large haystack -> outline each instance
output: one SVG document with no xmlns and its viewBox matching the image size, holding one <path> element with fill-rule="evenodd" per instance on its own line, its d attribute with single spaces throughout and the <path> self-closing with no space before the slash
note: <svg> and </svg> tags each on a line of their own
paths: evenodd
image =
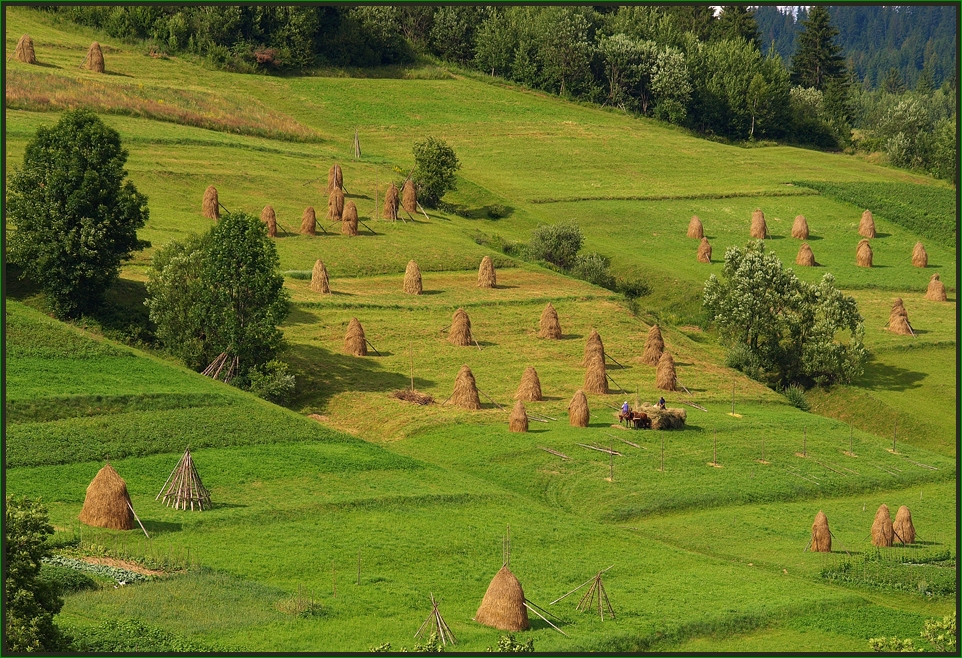
<svg viewBox="0 0 962 658">
<path fill-rule="evenodd" d="M 898 541 L 903 544 L 911 544 L 915 542 L 916 534 L 912 519 L 910 510 L 907 506 L 903 505 L 897 511 L 895 520 L 893 524 L 893 540 Z"/>
<path fill-rule="evenodd" d="M 931 278 L 927 288 L 925 298 L 929 300 L 942 302 L 947 301 L 947 298 L 944 284 L 940 280 L 940 276 L 938 273 L 934 273 Z"/>
<path fill-rule="evenodd" d="M 928 259 L 926 250 L 921 242 L 917 242 L 914 247 L 912 257 L 912 263 L 914 267 L 926 268 L 928 264 Z"/>
<path fill-rule="evenodd" d="M 352 200 L 347 200 L 344 205 L 343 212 L 341 218 L 341 234 L 353 237 L 358 235 L 358 229 L 359 219 L 356 205 Z"/>
<path fill-rule="evenodd" d="M 302 220 L 300 229 L 300 233 L 306 235 L 310 235 L 312 236 L 316 234 L 316 214 L 313 206 L 308 206 L 304 211 L 302 215 Z"/>
<path fill-rule="evenodd" d="M 755 209 L 752 214 L 750 233 L 750 237 L 757 239 L 764 239 L 768 237 L 767 227 L 763 211 L 759 209 Z"/>
<path fill-rule="evenodd" d="M 608 394 L 608 388 L 606 370 L 603 354 L 597 353 L 590 357 L 585 373 L 584 379 L 583 390 L 587 392 L 601 394 Z"/>
<path fill-rule="evenodd" d="M 458 346 L 469 346 L 473 344 L 473 337 L 471 331 L 471 322 L 469 317 L 463 308 L 458 308 L 454 314 L 452 319 L 452 323 L 447 340 L 452 344 Z"/>
<path fill-rule="evenodd" d="M 271 205 L 266 205 L 263 209 L 261 215 L 261 221 L 266 224 L 269 237 L 273 238 L 277 236 L 277 223 L 275 211 Z"/>
<path fill-rule="evenodd" d="M 568 406 L 569 420 L 570 425 L 576 427 L 587 427 L 589 423 L 590 415 L 586 394 L 581 390 L 578 390 L 572 398 Z"/>
<path fill-rule="evenodd" d="M 410 260 L 405 271 L 403 286 L 404 293 L 419 295 L 423 292 L 421 272 L 418 265 L 414 260 Z"/>
<path fill-rule="evenodd" d="M 669 352 L 665 351 L 659 360 L 656 373 L 656 388 L 668 391 L 676 391 L 678 386 L 673 358 Z"/>
<path fill-rule="evenodd" d="M 90 46 L 86 57 L 83 64 L 86 68 L 94 72 L 101 73 L 105 72 L 105 65 L 103 53 L 100 44 L 95 41 Z"/>
<path fill-rule="evenodd" d="M 35 53 L 33 40 L 28 34 L 23 34 L 16 45 L 15 54 L 16 60 L 24 63 L 33 64 L 37 63 Z"/>
<path fill-rule="evenodd" d="M 336 188 L 329 193 L 327 219 L 332 222 L 337 222 L 342 221 L 342 216 L 344 211 L 345 197 L 343 190 L 340 188 Z"/>
<path fill-rule="evenodd" d="M 483 288 L 496 288 L 496 274 L 492 259 L 487 255 L 482 258 L 479 268 L 477 286 Z"/>
<path fill-rule="evenodd" d="M 648 333 L 645 344 L 643 353 L 641 358 L 642 362 L 653 366 L 657 366 L 664 350 L 664 341 L 658 325 L 656 324 L 651 327 Z"/>
<path fill-rule="evenodd" d="M 868 239 L 863 239 L 858 242 L 856 257 L 856 265 L 862 267 L 872 267 L 873 253 Z"/>
<path fill-rule="evenodd" d="M 871 537 L 873 545 L 879 547 L 890 547 L 893 543 L 893 525 L 887 505 L 883 504 L 878 509 L 871 528 Z"/>
<path fill-rule="evenodd" d="M 219 202 L 217 189 L 213 185 L 209 185 L 205 191 L 202 202 L 202 216 L 215 221 L 219 220 Z"/>
<path fill-rule="evenodd" d="M 323 294 L 331 294 L 331 290 L 329 284 L 329 277 L 325 266 L 319 258 L 315 263 L 312 271 L 312 275 L 310 289 L 315 292 Z"/>
<path fill-rule="evenodd" d="M 876 238 L 876 230 L 873 216 L 870 210 L 866 209 L 862 214 L 859 226 L 859 234 L 865 238 Z"/>
<path fill-rule="evenodd" d="M 529 629 L 530 625 L 525 604 L 525 598 L 521 584 L 506 565 L 500 569 L 491 582 L 476 613 L 474 620 L 478 623 L 504 631 L 515 632 Z"/>
<path fill-rule="evenodd" d="M 367 343 L 364 330 L 356 317 L 351 319 L 345 336 L 344 349 L 345 353 L 357 356 L 367 356 Z"/>
<path fill-rule="evenodd" d="M 662 409 L 649 403 L 644 403 L 636 410 L 647 414 L 651 421 L 651 428 L 654 430 L 661 430 L 680 429 L 684 428 L 687 418 L 687 414 L 686 410 L 679 408 L 669 408 Z"/>
<path fill-rule="evenodd" d="M 402 206 L 404 210 L 413 215 L 417 210 L 417 200 L 416 189 L 412 179 L 405 180 L 402 190 Z"/>
<path fill-rule="evenodd" d="M 392 182 L 389 186 L 385 194 L 385 198 L 381 216 L 386 219 L 396 220 L 398 218 L 399 198 L 399 194 L 396 185 Z"/>
<path fill-rule="evenodd" d="M 540 324 L 539 337 L 549 339 L 559 339 L 563 336 L 558 315 L 552 304 L 549 301 L 542 313 L 540 320 Z"/>
<path fill-rule="evenodd" d="M 451 400 L 452 404 L 461 408 L 475 410 L 481 408 L 481 405 L 475 379 L 470 369 L 467 365 L 463 365 L 457 375 Z"/>
<path fill-rule="evenodd" d="M 817 264 L 815 260 L 814 255 L 808 243 L 804 243 L 800 246 L 795 263 L 798 265 L 812 267 L 816 266 Z"/>
<path fill-rule="evenodd" d="M 329 194 L 336 189 L 343 189 L 343 173 L 339 164 L 335 163 L 330 168 L 328 174 L 328 178 L 327 193 Z"/>
<path fill-rule="evenodd" d="M 587 367 L 596 354 L 602 356 L 602 362 L 604 362 L 604 349 L 602 339 L 596 330 L 593 328 L 586 342 L 581 367 Z"/>
<path fill-rule="evenodd" d="M 700 239 L 704 238 L 704 230 L 702 222 L 697 216 L 693 215 L 688 226 L 687 235 L 688 238 Z"/>
<path fill-rule="evenodd" d="M 712 248 L 707 238 L 702 236 L 697 252 L 697 261 L 703 263 L 711 263 L 712 252 Z"/>
<path fill-rule="evenodd" d="M 543 399 L 539 377 L 535 368 L 529 365 L 524 371 L 522 378 L 514 398 L 520 401 L 542 401 Z"/>
<path fill-rule="evenodd" d="M 509 418 L 509 431 L 514 432 L 519 432 L 524 433 L 528 432 L 528 419 L 523 402 L 519 399 L 514 406 Z"/>
<path fill-rule="evenodd" d="M 96 475 L 88 487 L 79 520 L 86 525 L 122 530 L 128 530 L 133 528 L 135 522 L 130 499 L 125 482 L 108 462 Z"/>
<path fill-rule="evenodd" d="M 812 527 L 812 536 L 810 548 L 811 552 L 831 552 L 832 539 L 826 515 L 820 509 L 815 518 Z"/>
<path fill-rule="evenodd" d="M 791 233 L 792 237 L 797 239 L 806 240 L 809 238 L 809 229 L 806 218 L 802 215 L 797 215 L 794 221 Z"/>
<path fill-rule="evenodd" d="M 908 319 L 907 313 L 901 298 L 896 298 L 891 311 L 889 321 L 887 326 L 888 330 L 900 335 L 914 335 L 911 325 Z"/>
</svg>

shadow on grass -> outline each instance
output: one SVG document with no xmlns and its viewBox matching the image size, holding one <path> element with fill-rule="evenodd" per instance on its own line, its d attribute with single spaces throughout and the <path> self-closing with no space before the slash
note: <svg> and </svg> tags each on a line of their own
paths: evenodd
<svg viewBox="0 0 962 658">
<path fill-rule="evenodd" d="M 166 534 L 180 532 L 183 530 L 182 524 L 178 522 L 155 521 L 142 518 L 141 521 L 144 527 L 152 536 L 160 534 Z"/>
<path fill-rule="evenodd" d="M 880 362 L 873 359 L 865 365 L 865 373 L 856 385 L 867 390 L 886 390 L 902 392 L 920 387 L 923 380 L 927 377 L 926 373 L 919 372 Z"/>
</svg>

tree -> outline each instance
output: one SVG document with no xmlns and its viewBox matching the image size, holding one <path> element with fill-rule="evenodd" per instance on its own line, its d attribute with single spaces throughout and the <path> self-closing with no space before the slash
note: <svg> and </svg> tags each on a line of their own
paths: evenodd
<svg viewBox="0 0 962 658">
<path fill-rule="evenodd" d="M 900 72 L 897 68 L 891 67 L 888 71 L 881 85 L 882 89 L 889 94 L 898 95 L 905 92 L 905 85 Z"/>
<path fill-rule="evenodd" d="M 557 85 L 558 92 L 562 97 L 590 77 L 590 67 L 594 46 L 589 37 L 589 23 L 583 14 L 571 8 L 552 7 L 545 9 L 542 17 L 539 53 L 546 82 L 552 86 Z"/>
<path fill-rule="evenodd" d="M 567 271 L 577 263 L 577 255 L 584 242 L 584 236 L 579 226 L 571 220 L 553 225 L 540 225 L 533 231 L 529 246 L 529 252 L 532 257 L 538 260 L 544 260 Z"/>
<path fill-rule="evenodd" d="M 722 9 L 715 23 L 713 32 L 717 39 L 742 39 L 760 49 L 761 45 L 758 33 L 758 28 L 753 9 L 740 5 L 725 5 Z"/>
<path fill-rule="evenodd" d="M 41 503 L 25 498 L 17 498 L 7 495 L 4 516 L 4 581 L 6 650 L 16 652 L 49 652 L 66 650 L 68 642 L 53 622 L 53 617 L 64 606 L 53 585 L 39 580 L 41 560 L 51 554 L 45 539 L 54 532 L 48 521 L 47 510 Z"/>
<path fill-rule="evenodd" d="M 442 196 L 447 192 L 456 189 L 456 171 L 460 169 L 461 165 L 453 149 L 442 140 L 434 137 L 429 137 L 414 144 L 413 151 L 415 166 L 412 177 L 417 187 L 419 200 L 425 205 L 432 208 L 437 206 Z"/>
<path fill-rule="evenodd" d="M 118 278 L 121 263 L 148 244 L 137 239 L 136 230 L 144 226 L 148 216 L 147 200 L 127 178 L 124 166 L 128 153 L 121 146 L 120 135 L 89 110 L 67 111 L 52 129 L 42 126 L 27 146 L 22 167 L 12 175 L 7 194 L 8 215 L 17 229 L 10 234 L 9 257 L 21 266 L 24 274 L 42 287 L 55 314 L 62 318 L 75 317 L 100 308 L 106 289 Z"/>
<path fill-rule="evenodd" d="M 842 47 L 834 43 L 834 38 L 840 33 L 832 24 L 828 10 L 824 6 L 814 5 L 811 9 L 807 20 L 802 22 L 805 31 L 799 33 L 796 40 L 796 51 L 792 61 L 792 83 L 824 91 L 830 80 L 845 77 L 846 69 L 844 59 L 840 54 Z"/>
</svg>

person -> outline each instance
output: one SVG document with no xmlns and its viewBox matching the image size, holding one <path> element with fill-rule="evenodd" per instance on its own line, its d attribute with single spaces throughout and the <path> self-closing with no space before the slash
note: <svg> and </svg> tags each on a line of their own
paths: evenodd
<svg viewBox="0 0 962 658">
<path fill-rule="evenodd" d="M 665 409 L 666 403 L 665 399 L 662 395 L 659 400 L 657 406 L 660 409 Z"/>
<path fill-rule="evenodd" d="M 625 401 L 622 406 L 621 410 L 623 415 L 627 416 L 630 412 L 630 407 L 628 401 Z"/>
</svg>

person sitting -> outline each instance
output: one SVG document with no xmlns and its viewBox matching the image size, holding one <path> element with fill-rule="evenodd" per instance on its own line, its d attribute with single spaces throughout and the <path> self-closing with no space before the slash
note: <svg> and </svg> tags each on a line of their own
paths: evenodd
<svg viewBox="0 0 962 658">
<path fill-rule="evenodd" d="M 665 409 L 666 407 L 666 402 L 664 397 L 662 395 L 659 400 L 656 406 L 660 409 Z"/>
</svg>

